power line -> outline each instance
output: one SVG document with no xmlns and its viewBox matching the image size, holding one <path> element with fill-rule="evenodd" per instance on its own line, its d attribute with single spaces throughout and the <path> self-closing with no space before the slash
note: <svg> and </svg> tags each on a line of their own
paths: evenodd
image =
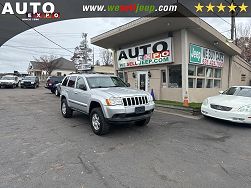
<svg viewBox="0 0 251 188">
<path fill-rule="evenodd" d="M 66 56 L 71 56 L 73 55 L 60 54 L 52 52 L 44 52 L 40 51 L 30 50 L 27 51 L 27 49 L 24 49 L 12 47 L 15 48 L 17 50 L 25 51 L 25 53 L 34 55 L 38 55 L 45 54 L 51 55 Z"/>
<path fill-rule="evenodd" d="M 5 45 L 1 45 L 6 47 L 21 48 L 30 48 L 34 49 L 32 48 L 43 49 L 63 49 L 61 48 L 57 48 L 47 47 L 43 47 L 29 46 L 19 46 L 11 45 L 7 45 L 3 44 Z M 69 49 L 76 49 L 74 48 L 66 48 Z"/>
<path fill-rule="evenodd" d="M 49 41 L 61 48 L 71 53 L 73 53 L 73 52 L 69 50 L 66 48 L 65 48 L 59 44 L 55 42 L 49 38 L 45 36 L 45 35 L 38 31 L 30 25 L 29 24 L 25 22 L 16 15 L 14 14 L 15 17 L 29 27 L 42 36 Z M 3 8 L 4 6 L 1 2 L 0 4 Z"/>
</svg>

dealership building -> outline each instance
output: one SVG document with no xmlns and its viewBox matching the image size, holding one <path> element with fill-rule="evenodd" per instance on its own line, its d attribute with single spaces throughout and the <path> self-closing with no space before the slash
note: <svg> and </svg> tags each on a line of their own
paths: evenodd
<svg viewBox="0 0 251 188">
<path fill-rule="evenodd" d="M 141 18 L 92 38 L 91 42 L 96 45 L 113 51 L 114 64 L 115 72 L 133 87 L 151 92 L 153 91 L 155 98 L 161 100 L 183 101 L 185 97 L 188 97 L 190 102 L 200 102 L 207 97 L 215 95 L 221 90 L 224 90 L 234 85 L 250 85 L 251 75 L 251 65 L 239 57 L 241 51 L 236 45 L 231 42 L 214 28 L 198 17 L 146 17 Z"/>
</svg>

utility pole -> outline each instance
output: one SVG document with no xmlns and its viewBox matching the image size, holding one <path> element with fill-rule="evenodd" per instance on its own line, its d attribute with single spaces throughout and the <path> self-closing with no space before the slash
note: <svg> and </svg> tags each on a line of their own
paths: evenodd
<svg viewBox="0 0 251 188">
<path fill-rule="evenodd" d="M 94 46 L 93 49 L 93 67 L 95 65 L 94 56 Z"/>
<path fill-rule="evenodd" d="M 233 40 L 234 41 L 236 36 L 235 35 L 235 13 L 233 10 L 231 13 L 231 40 Z"/>
<path fill-rule="evenodd" d="M 235 11 L 231 11 L 231 40 L 235 41 L 236 43 L 235 38 L 236 40 L 235 32 L 236 28 L 235 27 L 235 15 L 236 17 Z M 234 4 L 235 6 L 235 4 L 234 0 L 232 0 L 231 4 Z"/>
</svg>

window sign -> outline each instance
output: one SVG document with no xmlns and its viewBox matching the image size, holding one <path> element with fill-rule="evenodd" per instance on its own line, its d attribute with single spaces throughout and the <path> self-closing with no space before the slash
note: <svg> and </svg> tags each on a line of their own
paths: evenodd
<svg viewBox="0 0 251 188">
<path fill-rule="evenodd" d="M 117 56 L 118 68 L 134 67 L 139 66 L 152 65 L 156 64 L 171 63 L 173 62 L 172 53 L 172 41 L 170 37 L 168 38 L 140 45 L 117 51 Z"/>
<path fill-rule="evenodd" d="M 205 48 L 194 44 L 190 44 L 190 59 L 189 63 L 192 64 L 198 64 L 205 65 L 213 67 L 223 67 L 224 61 L 224 53 L 220 52 L 210 49 Z"/>
</svg>

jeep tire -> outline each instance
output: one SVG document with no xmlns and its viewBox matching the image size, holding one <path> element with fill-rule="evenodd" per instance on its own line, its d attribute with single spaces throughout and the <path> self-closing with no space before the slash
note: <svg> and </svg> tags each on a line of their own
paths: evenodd
<svg viewBox="0 0 251 188">
<path fill-rule="evenodd" d="M 150 117 L 146 118 L 146 119 L 135 122 L 136 125 L 139 126 L 146 126 L 150 121 Z"/>
<path fill-rule="evenodd" d="M 93 131 L 96 135 L 103 135 L 109 132 L 110 126 L 107 121 L 106 121 L 101 108 L 95 108 L 93 109 L 92 110 L 90 115 L 90 119 L 91 127 Z"/>
<path fill-rule="evenodd" d="M 61 104 L 61 112 L 63 116 L 63 117 L 68 118 L 72 117 L 73 114 L 73 110 L 69 107 L 66 99 L 64 99 L 66 98 L 62 99 Z"/>
</svg>

